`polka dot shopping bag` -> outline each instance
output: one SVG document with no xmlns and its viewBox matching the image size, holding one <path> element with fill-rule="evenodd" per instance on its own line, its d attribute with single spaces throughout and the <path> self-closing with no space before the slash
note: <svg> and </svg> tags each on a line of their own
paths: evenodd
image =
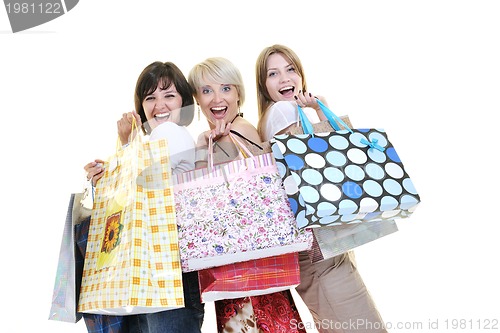
<svg viewBox="0 0 500 333">
<path fill-rule="evenodd" d="M 313 128 L 299 107 L 299 114 L 305 134 L 285 134 L 274 136 L 272 149 L 286 189 L 292 209 L 300 228 L 325 226 L 361 222 L 402 218 L 410 216 L 420 202 L 420 198 L 394 147 L 383 129 L 351 129 L 322 103 L 318 101 L 323 111 L 336 131 L 311 134 Z M 341 123 L 344 129 L 340 129 L 337 123 Z"/>
</svg>

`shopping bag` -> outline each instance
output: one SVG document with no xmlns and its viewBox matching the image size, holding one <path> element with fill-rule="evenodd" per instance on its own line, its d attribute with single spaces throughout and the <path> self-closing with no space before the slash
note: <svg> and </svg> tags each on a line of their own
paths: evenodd
<svg viewBox="0 0 500 333">
<path fill-rule="evenodd" d="M 377 220 L 372 223 L 355 223 L 343 224 L 312 229 L 313 233 L 313 244 L 311 249 L 307 251 L 311 260 L 313 263 L 334 257 L 341 254 L 372 241 L 393 233 L 398 230 L 397 226 L 394 220 Z M 247 147 L 255 154 L 261 154 L 267 152 L 272 152 L 270 142 L 255 143 L 242 136 L 240 136 L 248 142 Z M 328 120 L 312 124 L 313 133 L 331 132 L 335 130 Z M 303 127 L 299 125 L 290 128 L 287 134 L 303 134 Z M 347 125 L 350 129 L 352 125 L 348 116 L 343 116 L 339 119 L 343 122 L 336 124 L 343 130 L 342 123 Z"/>
<path fill-rule="evenodd" d="M 215 302 L 216 317 L 218 333 L 242 332 L 251 333 L 306 333 L 305 325 L 302 320 L 289 290 L 269 294 L 265 295 L 223 300 Z"/>
<path fill-rule="evenodd" d="M 340 255 L 355 248 L 396 232 L 398 229 L 396 222 L 393 220 L 376 220 L 365 223 L 360 223 L 344 224 L 333 226 L 329 226 L 312 229 L 314 236 L 312 249 L 308 251 L 309 257 L 313 263 Z"/>
<path fill-rule="evenodd" d="M 82 315 L 77 312 L 77 306 L 80 288 L 81 279 L 81 275 L 77 273 L 78 269 L 75 258 L 76 254 L 74 232 L 74 227 L 86 218 L 90 217 L 92 207 L 84 206 L 84 200 L 88 192 L 76 193 L 71 194 L 66 217 L 60 249 L 58 263 L 53 292 L 52 303 L 50 311 L 49 319 L 53 320 L 76 323 L 81 319 Z"/>
<path fill-rule="evenodd" d="M 168 146 L 166 139 L 143 142 L 140 134 L 136 136 L 125 149 L 119 149 L 105 164 L 105 173 L 96 186 L 94 205 L 88 239 L 79 305 L 80 312 L 114 315 L 149 313 L 184 307 L 184 302 L 173 194 Z"/>
<path fill-rule="evenodd" d="M 350 129 L 346 124 L 342 124 L 346 129 L 341 130 L 335 122 L 343 122 L 319 101 L 324 113 L 333 119 L 330 123 L 337 131 L 324 133 L 291 135 L 286 134 L 274 136 L 272 148 L 284 182 L 292 209 L 296 217 L 299 227 L 322 226 L 343 223 L 363 222 L 377 220 L 403 218 L 410 216 L 420 202 L 420 198 L 394 147 L 383 129 Z M 303 117 L 302 122 L 307 124 L 307 118 Z M 308 126 L 304 126 L 306 134 Z"/>
<path fill-rule="evenodd" d="M 85 313 L 83 317 L 88 332 L 117 333 L 127 331 L 128 324 L 126 316 L 116 315 L 111 315 L 93 314 Z M 81 278 L 83 274 L 84 263 L 84 259 L 86 252 L 91 215 L 89 215 L 76 225 L 74 235 L 75 233 L 76 252 L 75 256 L 77 281 L 81 282 Z M 91 198 L 90 194 L 87 198 Z M 92 202 L 93 198 L 89 201 Z"/>
<path fill-rule="evenodd" d="M 282 185 L 282 181 L 271 153 L 256 156 L 250 153 L 239 140 L 231 134 L 229 135 L 248 156 L 226 163 L 214 165 L 211 154 L 212 148 L 210 143 L 209 152 L 209 166 L 173 176 L 173 178 L 182 268 L 184 272 L 219 266 L 227 264 L 306 250 L 312 243 L 309 230 L 299 231 Z"/>
<path fill-rule="evenodd" d="M 362 245 L 388 235 L 397 231 L 397 224 L 392 220 L 381 220 L 370 223 L 339 223 L 332 225 L 313 229 L 313 243 L 312 247 L 308 252 L 310 258 L 313 263 L 340 255 Z M 297 126 L 291 127 L 287 134 L 304 134 L 304 126 L 306 132 L 320 133 L 329 132 L 342 129 L 351 128 L 352 125 L 348 116 L 343 116 L 338 120 L 330 116 L 328 120 L 313 124 L 308 123 L 306 118 L 301 115 L 302 123 L 298 122 Z M 343 124 L 347 125 L 344 128 Z M 307 216 L 308 218 L 314 216 Z"/>
<path fill-rule="evenodd" d="M 263 258 L 216 267 L 198 271 L 200 291 L 202 302 L 215 301 L 225 299 L 237 298 L 267 294 L 284 290 L 296 287 L 300 282 L 300 277 L 298 257 L 298 253 L 291 253 L 283 255 Z"/>
</svg>

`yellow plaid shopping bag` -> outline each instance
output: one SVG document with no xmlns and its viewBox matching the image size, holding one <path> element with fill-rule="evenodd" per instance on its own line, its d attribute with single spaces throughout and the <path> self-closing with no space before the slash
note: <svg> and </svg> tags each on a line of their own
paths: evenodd
<svg viewBox="0 0 500 333">
<path fill-rule="evenodd" d="M 78 309 L 78 312 L 120 315 L 125 314 L 150 313 L 183 307 L 184 303 L 178 240 L 168 146 L 166 140 L 157 140 L 143 143 L 139 134 L 125 149 L 118 149 L 105 165 L 105 174 L 99 181 L 96 188 L 92 218 L 88 238 L 88 242 Z"/>
</svg>

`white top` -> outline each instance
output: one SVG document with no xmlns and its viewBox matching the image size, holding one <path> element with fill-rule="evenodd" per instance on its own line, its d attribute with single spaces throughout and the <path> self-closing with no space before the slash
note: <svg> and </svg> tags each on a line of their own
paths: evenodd
<svg viewBox="0 0 500 333">
<path fill-rule="evenodd" d="M 297 105 L 295 102 L 287 101 L 278 101 L 271 105 L 264 115 L 264 120 L 262 128 L 263 141 L 268 141 L 273 138 L 276 134 L 294 124 L 298 124 L 299 119 Z M 304 112 L 311 123 L 316 123 L 320 121 L 314 109 L 310 108 L 303 108 Z"/>
<path fill-rule="evenodd" d="M 195 144 L 194 140 L 186 128 L 171 122 L 165 122 L 153 129 L 149 137 L 150 141 L 161 139 L 167 139 L 170 156 L 170 161 L 173 175 L 195 169 Z"/>
</svg>

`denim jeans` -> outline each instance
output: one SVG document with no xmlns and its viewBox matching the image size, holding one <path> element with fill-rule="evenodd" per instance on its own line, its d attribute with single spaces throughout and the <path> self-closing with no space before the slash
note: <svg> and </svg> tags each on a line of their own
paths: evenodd
<svg viewBox="0 0 500 333">
<path fill-rule="evenodd" d="M 200 295 L 198 281 L 198 272 L 194 271 L 195 272 L 183 273 L 183 283 L 185 303 L 185 307 L 179 309 L 163 311 L 155 313 L 128 316 L 127 320 L 129 328 L 129 332 L 140 333 L 201 333 L 201 328 L 204 317 L 204 305 L 200 300 Z"/>
</svg>

